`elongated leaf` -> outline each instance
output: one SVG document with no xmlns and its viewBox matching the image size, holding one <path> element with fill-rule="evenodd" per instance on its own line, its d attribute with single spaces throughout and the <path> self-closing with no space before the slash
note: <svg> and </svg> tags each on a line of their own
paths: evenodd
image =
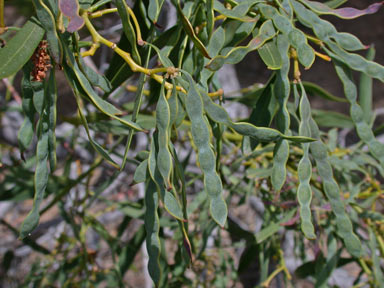
<svg viewBox="0 0 384 288">
<path fill-rule="evenodd" d="M 138 53 L 137 42 L 136 33 L 130 20 L 130 16 L 128 10 L 129 9 L 125 0 L 115 0 L 114 2 L 117 8 L 118 8 L 118 12 L 122 20 L 123 28 L 124 33 L 130 44 L 131 48 L 131 52 L 132 56 L 136 63 L 140 65 L 141 64 L 141 60 L 139 52 Z M 158 2 L 156 1 L 150 1 L 150 3 L 154 2 Z"/>
<path fill-rule="evenodd" d="M 157 212 L 159 203 L 158 195 L 155 183 L 150 179 L 146 182 L 145 205 L 146 209 L 145 216 L 146 244 L 149 258 L 148 265 L 148 271 L 150 275 L 156 286 L 158 287 L 162 272 L 160 266 L 160 262 L 161 245 L 159 237 L 160 224 L 159 217 Z"/>
<path fill-rule="evenodd" d="M 319 14 L 328 14 L 332 15 L 337 16 L 344 19 L 352 19 L 363 16 L 364 15 L 373 14 L 377 12 L 381 7 L 383 4 L 383 2 L 376 3 L 372 4 L 368 7 L 365 9 L 361 10 L 354 8 L 349 7 L 345 7 L 337 9 L 333 9 L 326 5 L 322 3 L 314 1 L 305 0 L 301 0 L 304 4 L 310 8 L 315 12 Z"/>
<path fill-rule="evenodd" d="M 74 58 L 74 56 L 66 46 L 66 54 L 68 61 L 68 63 L 71 68 L 81 87 L 80 92 L 84 92 L 89 98 L 92 102 L 100 111 L 108 116 L 121 122 L 121 123 L 138 131 L 142 131 L 142 128 L 135 123 L 127 119 L 123 119 L 122 117 L 117 117 L 116 114 L 121 114 L 121 111 L 111 104 L 103 99 L 96 93 L 86 77 L 81 70 Z"/>
<path fill-rule="evenodd" d="M 33 20 L 29 20 L 15 36 L 9 41 L 7 43 L 5 47 L 0 49 L 0 79 L 11 76 L 20 70 L 24 65 L 31 57 L 44 35 L 44 29 L 38 24 Z"/>
<path fill-rule="evenodd" d="M 84 58 L 79 58 L 79 66 L 80 68 L 91 84 L 100 88 L 105 92 L 108 93 L 112 91 L 112 86 L 108 79 L 105 76 L 98 73 L 91 68 L 87 65 L 85 63 L 83 59 Z"/>
<path fill-rule="evenodd" d="M 344 114 L 337 112 L 324 110 L 314 109 L 313 108 L 312 113 L 313 118 L 320 127 L 328 127 L 349 128 L 353 128 L 354 126 L 352 119 L 348 116 Z"/>
<path fill-rule="evenodd" d="M 186 16 L 184 15 L 179 3 L 178 7 L 178 11 L 179 17 L 180 17 L 185 31 L 190 38 L 193 42 L 197 49 L 201 52 L 203 56 L 209 59 L 211 59 L 211 57 L 209 55 L 207 50 L 204 45 L 201 41 L 197 36 L 191 24 Z"/>
<path fill-rule="evenodd" d="M 79 92 L 81 88 L 80 84 L 76 81 L 76 77 L 74 73 L 71 69 L 70 67 L 65 64 L 63 66 L 66 77 L 73 90 L 78 106 L 78 112 L 83 125 L 86 131 L 90 143 L 95 150 L 107 161 L 112 165 L 115 167 L 119 167 L 118 166 L 115 162 L 110 156 L 106 150 L 95 141 L 93 139 L 90 134 L 89 128 L 87 120 L 82 111 L 83 107 L 83 103 L 80 97 Z"/>
<path fill-rule="evenodd" d="M 325 99 L 337 102 L 348 102 L 348 100 L 344 98 L 338 97 L 332 94 L 318 85 L 314 83 L 310 82 L 302 81 L 302 83 L 304 87 L 308 94 L 314 94 L 319 96 Z"/>
<path fill-rule="evenodd" d="M 296 209 L 294 209 L 289 212 L 279 221 L 273 222 L 269 224 L 261 230 L 255 234 L 255 236 L 257 243 L 261 243 L 276 233 L 282 228 L 281 224 L 286 222 L 293 217 L 296 212 Z"/>
</svg>

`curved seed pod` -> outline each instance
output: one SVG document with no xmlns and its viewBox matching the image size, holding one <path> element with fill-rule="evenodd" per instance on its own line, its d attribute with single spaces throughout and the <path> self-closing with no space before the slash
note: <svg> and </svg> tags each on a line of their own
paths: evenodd
<svg viewBox="0 0 384 288">
<path fill-rule="evenodd" d="M 161 243 L 159 238 L 160 222 L 158 214 L 158 208 L 159 204 L 158 195 L 155 183 L 149 178 L 146 183 L 145 202 L 145 207 L 146 207 L 144 220 L 146 232 L 146 245 L 149 257 L 148 262 L 148 271 L 152 279 L 157 287 L 158 287 L 161 277 L 162 272 L 160 266 Z"/>
<path fill-rule="evenodd" d="M 159 193 L 160 200 L 163 202 L 165 210 L 172 216 L 177 219 L 181 221 L 185 221 L 183 217 L 183 213 L 180 205 L 178 201 L 175 196 L 175 192 L 173 188 L 169 191 L 165 189 L 166 185 L 162 176 L 159 171 L 159 163 L 157 162 L 158 156 L 158 132 L 155 132 L 153 136 L 153 141 L 151 142 L 151 146 L 150 153 L 148 159 L 148 168 L 149 174 L 152 180 L 156 185 L 157 189 Z"/>
<path fill-rule="evenodd" d="M 277 34 L 273 26 L 272 21 L 268 20 L 261 25 L 259 32 L 256 37 L 255 37 L 249 42 L 247 46 L 242 46 L 236 47 L 229 51 L 225 56 L 221 55 L 216 56 L 211 60 L 209 62 L 206 66 L 206 68 L 212 71 L 215 71 L 219 69 L 225 64 L 235 64 L 239 62 L 249 53 L 259 48 L 267 41 L 273 38 Z"/>
<path fill-rule="evenodd" d="M 335 66 L 336 71 L 339 77 L 343 84 L 345 95 L 351 106 L 350 109 L 350 114 L 356 128 L 356 130 L 361 140 L 368 146 L 369 150 L 374 157 L 378 160 L 384 169 L 384 144 L 378 141 L 375 137 L 370 126 L 365 120 L 365 116 L 361 107 L 357 102 L 357 89 L 352 79 L 351 71 L 343 64 L 336 60 L 334 60 Z"/>
<path fill-rule="evenodd" d="M 279 131 L 285 134 L 289 134 L 290 119 L 287 104 L 290 93 L 290 84 L 288 76 L 290 67 L 290 62 L 288 54 L 289 52 L 289 43 L 285 35 L 277 35 L 277 47 L 282 59 L 282 68 L 276 73 L 275 92 L 279 105 L 279 109 L 276 116 L 276 123 Z M 271 177 L 271 182 L 273 187 L 276 191 L 280 191 L 286 179 L 286 165 L 289 155 L 289 144 L 287 140 L 280 140 L 276 145 L 274 150 L 273 165 Z"/>
<path fill-rule="evenodd" d="M 214 9 L 214 0 L 208 0 L 207 3 L 206 11 L 207 23 L 207 29 L 208 39 L 210 39 L 214 30 Z"/>
<path fill-rule="evenodd" d="M 172 187 L 170 177 L 172 166 L 172 158 L 171 154 L 169 150 L 169 146 L 170 112 L 170 108 L 164 92 L 164 86 L 165 80 L 164 78 L 162 85 L 160 94 L 156 109 L 156 127 L 158 131 L 157 143 L 158 147 L 157 159 L 157 167 L 164 181 L 168 188 Z"/>
<path fill-rule="evenodd" d="M 301 23 L 310 28 L 312 28 L 315 34 L 319 39 L 327 44 L 333 43 L 334 44 L 333 40 L 344 49 L 352 51 L 364 49 L 367 47 L 361 43 L 361 42 L 358 38 L 351 34 L 347 33 L 339 33 L 333 25 L 329 22 L 320 18 L 319 16 L 310 10 L 300 3 L 294 0 L 290 0 L 296 13 L 297 17 Z"/>
<path fill-rule="evenodd" d="M 36 155 L 36 164 L 34 180 L 35 195 L 34 196 L 33 207 L 32 209 L 23 222 L 20 231 L 20 238 L 22 239 L 29 235 L 37 226 L 39 222 L 40 215 L 39 208 L 43 200 L 46 187 L 48 180 L 49 170 L 47 165 L 48 155 L 48 127 L 47 123 L 43 123 L 42 128 L 41 135 L 38 142 L 37 146 Z"/>
<path fill-rule="evenodd" d="M 349 253 L 355 257 L 360 257 L 362 250 L 361 244 L 359 239 L 353 231 L 353 227 L 350 219 L 345 211 L 345 207 L 340 194 L 340 189 L 333 176 L 333 171 L 328 159 L 327 146 L 321 141 L 318 127 L 315 121 L 310 117 L 309 123 L 310 131 L 312 138 L 318 139 L 317 141 L 310 143 L 310 148 L 311 154 L 314 158 L 319 175 L 323 183 L 323 188 L 326 195 L 330 202 L 332 210 L 336 218 L 336 223 L 338 232 L 344 242 Z M 301 85 L 302 91 L 305 91 L 302 84 Z"/>
<path fill-rule="evenodd" d="M 289 19 L 292 19 L 293 17 L 293 10 L 289 1 L 290 0 L 282 0 L 281 2 L 280 13 L 286 13 L 288 15 Z"/>
<path fill-rule="evenodd" d="M 312 65 L 315 59 L 315 55 L 314 51 L 308 43 L 305 34 L 300 30 L 294 27 L 293 23 L 286 17 L 279 13 L 277 9 L 270 5 L 262 4 L 258 5 L 262 14 L 268 19 L 272 20 L 276 28 L 280 31 L 287 37 L 290 44 L 297 50 L 299 62 L 308 69 Z"/>
<path fill-rule="evenodd" d="M 268 69 L 273 70 L 277 70 L 281 68 L 282 64 L 282 60 L 277 48 L 276 43 L 274 40 L 270 40 L 272 41 L 267 42 L 261 47 L 257 50 L 260 56 L 263 61 L 267 66 Z"/>
<path fill-rule="evenodd" d="M 32 209 L 23 222 L 20 229 L 20 238 L 22 239 L 29 235 L 32 230 L 36 228 L 39 222 L 40 214 L 39 208 L 43 200 L 46 187 L 48 180 L 49 171 L 47 163 L 48 159 L 49 143 L 49 122 L 48 111 L 49 107 L 45 107 L 46 101 L 44 101 L 44 85 L 42 82 L 38 82 L 33 86 L 34 97 L 39 98 L 33 103 L 39 103 L 36 109 L 39 114 L 38 141 L 36 151 L 36 163 L 34 179 L 34 189 L 35 191 L 33 205 Z"/>
<path fill-rule="evenodd" d="M 56 124 L 57 112 L 56 108 L 57 96 L 57 91 L 55 75 L 54 68 L 50 72 L 50 76 L 48 82 L 46 92 L 47 107 L 46 107 L 48 115 L 48 127 L 49 155 L 50 170 L 53 171 L 55 170 L 57 160 L 56 157 L 56 133 L 55 135 Z"/>
<path fill-rule="evenodd" d="M 275 191 L 280 191 L 282 188 L 285 182 L 286 178 L 286 164 L 289 157 L 289 144 L 287 140 L 279 140 L 276 144 L 274 150 L 273 165 L 271 175 L 271 184 Z"/>
<path fill-rule="evenodd" d="M 334 43 L 329 43 L 328 46 L 332 49 L 333 53 L 324 47 L 324 49 L 328 55 L 339 60 L 344 63 L 349 67 L 354 70 L 365 73 L 369 76 L 380 80 L 380 81 L 384 82 L 384 66 L 372 61 L 370 61 L 359 55 L 353 53 L 349 53 L 342 49 Z M 333 54 L 336 53 L 337 55 Z"/>
<path fill-rule="evenodd" d="M 249 136 L 254 138 L 261 142 L 268 142 L 277 141 L 281 139 L 284 139 L 299 143 L 304 142 L 310 142 L 314 140 L 308 137 L 298 136 L 288 136 L 283 134 L 277 130 L 270 128 L 262 127 L 258 127 L 246 122 L 240 122 L 234 123 L 230 118 L 226 110 L 221 106 L 214 103 L 210 97 L 203 91 L 201 91 L 201 95 L 204 103 L 204 109 L 209 117 L 209 118 L 218 123 L 220 123 L 232 128 L 238 133 L 244 136 Z"/>
<path fill-rule="evenodd" d="M 59 37 L 57 33 L 57 29 L 55 19 L 51 11 L 48 7 L 43 0 L 32 0 L 35 7 L 37 16 L 42 25 L 46 31 L 47 35 L 47 40 L 49 44 L 48 48 L 50 52 L 50 55 L 54 58 L 55 62 L 61 64 L 63 55 L 63 48 Z"/>
<path fill-rule="evenodd" d="M 213 218 L 222 228 L 225 224 L 227 216 L 227 206 L 222 195 L 222 182 L 216 170 L 216 161 L 215 156 L 210 144 L 210 133 L 208 121 L 203 114 L 203 101 L 195 83 L 190 75 L 183 70 L 184 76 L 189 80 L 189 85 L 188 94 L 185 101 L 185 105 L 188 116 L 191 122 L 191 131 L 193 140 L 197 148 L 200 167 L 204 176 L 204 188 L 208 195 L 210 203 L 210 212 Z"/>
<path fill-rule="evenodd" d="M 22 109 L 25 116 L 24 121 L 18 132 L 18 140 L 20 152 L 23 153 L 29 146 L 31 144 L 34 133 L 34 128 L 33 126 L 35 113 L 36 111 L 33 104 L 33 91 L 30 79 L 31 71 L 32 71 L 31 66 L 27 63 L 23 68 L 23 76 L 21 84 L 22 92 Z"/>
<path fill-rule="evenodd" d="M 364 113 L 366 122 L 370 124 L 372 119 L 372 115 L 370 115 L 372 110 L 373 90 L 373 79 L 364 73 L 363 72 L 360 76 L 359 87 L 359 103 Z M 376 51 L 374 45 L 371 45 L 366 55 L 366 59 L 372 61 L 374 60 Z"/>
<path fill-rule="evenodd" d="M 299 163 L 298 168 L 298 172 L 299 184 L 297 193 L 297 197 L 300 207 L 301 228 L 305 236 L 309 239 L 315 239 L 314 227 L 311 220 L 311 208 L 310 208 L 312 197 L 312 192 L 310 184 L 310 180 L 312 175 L 312 166 L 311 162 L 309 158 L 309 143 L 302 144 L 303 150 L 303 155 Z M 301 83 L 302 92 L 299 106 L 300 116 L 300 120 L 299 131 L 300 135 L 310 136 L 311 134 L 309 123 L 311 118 L 311 111 L 309 102 L 306 93 Z M 295 84 L 294 89 L 294 93 L 298 95 L 297 87 Z"/>
<path fill-rule="evenodd" d="M 352 224 L 345 210 L 344 204 L 341 198 L 339 186 L 334 179 L 332 168 L 328 160 L 327 149 L 325 144 L 320 139 L 319 131 L 316 123 L 311 119 L 310 124 L 312 137 L 319 139 L 319 140 L 310 144 L 310 149 L 316 164 L 318 172 L 322 180 L 324 191 L 331 204 L 332 211 L 335 215 L 338 232 L 344 242 L 349 253 L 355 257 L 360 257 L 362 250 L 360 240 L 354 233 Z"/>
</svg>

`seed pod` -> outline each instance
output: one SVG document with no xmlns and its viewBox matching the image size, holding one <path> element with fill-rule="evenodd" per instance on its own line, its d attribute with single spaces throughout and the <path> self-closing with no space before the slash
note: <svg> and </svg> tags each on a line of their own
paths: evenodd
<svg viewBox="0 0 384 288">
<path fill-rule="evenodd" d="M 34 82 L 35 81 L 42 82 L 45 78 L 46 77 L 46 73 L 52 66 L 50 63 L 50 57 L 47 50 L 48 46 L 48 42 L 46 40 L 42 40 L 36 49 L 35 52 L 32 57 L 33 68 L 31 74 Z"/>
</svg>

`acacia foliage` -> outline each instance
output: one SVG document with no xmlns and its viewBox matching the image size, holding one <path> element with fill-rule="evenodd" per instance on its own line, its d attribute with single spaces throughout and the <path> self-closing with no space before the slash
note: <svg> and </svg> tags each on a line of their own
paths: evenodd
<svg viewBox="0 0 384 288">
<path fill-rule="evenodd" d="M 296 270 L 297 277 L 312 277 L 317 287 L 325 286 L 333 270 L 350 262 L 356 262 L 362 272 L 356 279 L 357 284 L 364 274 L 370 284 L 379 286 L 383 278 L 380 256 L 384 254 L 383 219 L 375 203 L 382 201 L 379 178 L 384 176 L 384 145 L 378 141 L 372 128 L 375 119 L 371 118 L 372 78 L 384 81 L 384 67 L 372 61 L 372 47 L 368 59 L 355 52 L 369 48 L 353 35 L 338 31 L 323 15 L 351 19 L 376 12 L 383 3 L 373 4 L 365 9 L 337 8 L 346 1 L 317 2 L 305 0 L 171 1 L 177 11 L 177 24 L 165 30 L 157 24 L 165 1 L 135 1 L 132 8 L 123 0 L 32 0 L 36 14 L 0 50 L 0 78 L 9 77 L 23 69 L 22 108 L 25 119 L 18 136 L 21 155 L 30 150 L 34 134 L 37 140 L 36 153 L 20 167 L 9 169 L 5 182 L 0 191 L 2 200 L 14 198 L 25 191 L 34 190 L 33 208 L 20 227 L 20 238 L 26 240 L 38 225 L 40 216 L 54 205 L 64 205 L 68 194 L 78 185 L 90 185 L 86 178 L 98 167 L 107 163 L 115 170 L 112 179 L 125 169 L 127 161 L 138 166 L 132 180 L 145 185 L 145 197 L 134 202 L 118 203 L 99 196 L 112 183 L 111 179 L 100 181 L 94 194 L 88 189 L 82 203 L 83 209 L 70 211 L 82 219 L 78 224 L 64 208 L 61 215 L 73 230 L 75 242 L 84 248 L 86 242 L 80 231 L 93 227 L 109 245 L 116 265 L 104 271 L 88 272 L 71 280 L 75 268 L 67 268 L 65 260 L 55 272 L 60 278 L 42 275 L 40 266 L 28 281 L 38 280 L 42 283 L 81 283 L 92 285 L 105 281 L 112 285 L 124 286 L 124 276 L 144 240 L 148 251 L 148 271 L 157 288 L 180 284 L 225 287 L 229 280 L 237 282 L 253 260 L 260 264 L 259 285 L 267 286 L 279 271 L 284 272 L 284 282 L 293 279 L 285 264 L 280 230 L 292 230 L 297 236 L 297 255 L 305 263 Z M 57 163 L 55 134 L 57 95 L 55 69 L 63 70 L 77 103 L 78 116 L 64 120 L 78 127 L 84 127 L 88 138 L 86 147 L 95 154 L 95 161 L 75 180 L 70 179 L 68 170 L 75 159 L 70 156 Z M 236 98 L 224 96 L 216 72 L 226 64 L 238 64 L 247 54 L 257 52 L 272 74 L 268 82 L 261 87 L 251 87 Z M 144 223 L 128 243 L 122 243 L 90 213 L 94 200 L 117 206 L 127 216 L 120 227 L 120 235 L 132 219 L 142 219 Z M 336 97 L 315 84 L 301 81 L 301 76 L 315 61 L 331 61 L 344 88 L 345 98 Z M 256 196 L 263 201 L 265 211 L 261 230 L 256 233 L 232 218 L 230 210 Z M 122 22 L 121 40 L 116 44 L 100 31 L 97 18 L 114 13 Z M 83 58 L 93 56 L 101 45 L 108 46 L 113 54 L 108 70 L 102 75 L 89 68 Z M 350 103 L 350 115 L 311 109 L 310 101 L 314 94 L 331 101 Z M 361 141 L 348 149 L 338 146 L 337 130 L 321 131 L 323 127 L 339 128 L 354 127 Z M 241 239 L 246 248 L 236 264 L 222 246 L 221 233 L 217 226 L 228 232 L 234 245 Z M 139 80 L 130 89 L 135 91 L 134 103 L 116 103 L 113 94 L 136 76 L 140 74 Z M 231 119 L 223 105 L 224 101 L 241 103 L 251 112 L 247 119 Z M 134 138 L 140 132 L 148 136 L 148 148 L 130 156 Z M 166 229 L 172 229 L 176 255 L 168 255 Z M 298 251 L 308 249 L 306 242 L 316 250 L 315 264 Z M 24 172 L 31 177 L 31 168 L 34 175 L 31 182 L 15 183 L 14 176 Z M 88 264 L 87 250 L 83 249 L 76 266 L 85 268 Z M 218 257 L 208 253 L 207 242 L 213 236 Z M 352 71 L 360 72 L 359 97 L 357 85 L 352 76 Z M 108 136 L 115 141 L 102 143 L 95 133 Z M 198 261 L 212 262 L 213 267 L 198 268 Z M 217 276 L 207 277 L 200 273 L 211 268 Z M 40 59 L 43 52 L 50 55 L 51 65 Z M 38 45 L 43 37 L 48 42 L 48 51 Z M 49 195 L 51 200 L 44 209 L 41 204 Z M 201 172 L 191 172 L 190 166 L 198 166 Z M 190 269 L 195 273 L 193 279 L 184 272 Z M 125 142 L 124 153 L 116 151 Z M 180 159 L 181 149 L 189 155 Z M 175 265 L 169 265 L 170 257 L 174 257 Z M 348 257 L 340 255 L 344 247 Z"/>
</svg>

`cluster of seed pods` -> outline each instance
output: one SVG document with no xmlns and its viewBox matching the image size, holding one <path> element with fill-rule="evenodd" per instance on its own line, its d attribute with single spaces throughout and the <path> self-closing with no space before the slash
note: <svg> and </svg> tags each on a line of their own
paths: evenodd
<svg viewBox="0 0 384 288">
<path fill-rule="evenodd" d="M 52 67 L 50 63 L 50 57 L 47 50 L 48 46 L 48 42 L 46 40 L 42 40 L 36 49 L 35 52 L 32 57 L 33 67 L 31 74 L 33 78 L 33 82 L 34 81 L 42 82 L 45 79 L 47 70 Z"/>
</svg>

